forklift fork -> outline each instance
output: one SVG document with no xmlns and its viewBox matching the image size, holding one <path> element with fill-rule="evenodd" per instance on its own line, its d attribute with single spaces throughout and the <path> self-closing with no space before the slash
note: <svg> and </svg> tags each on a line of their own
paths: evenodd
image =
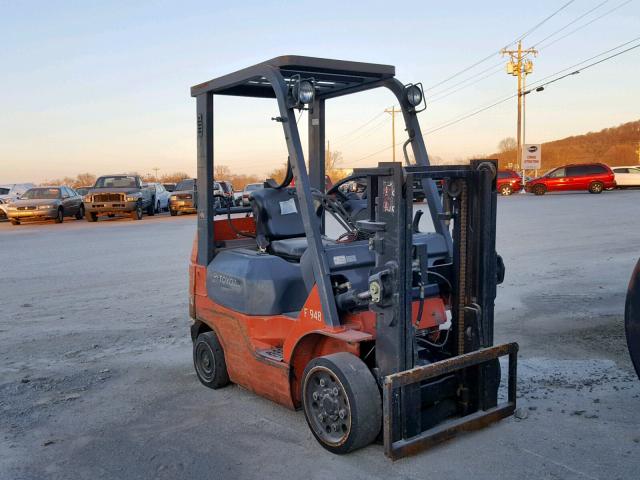
<svg viewBox="0 0 640 480">
<path fill-rule="evenodd" d="M 385 455 L 394 460 L 410 455 L 451 438 L 461 432 L 467 432 L 482 428 L 494 422 L 511 415 L 516 407 L 517 343 L 507 343 L 483 349 L 386 376 L 383 383 L 383 438 Z M 402 437 L 394 442 L 392 433 L 397 430 L 395 423 L 394 405 L 400 404 L 395 400 L 401 388 L 443 375 L 453 373 L 471 367 L 487 363 L 505 355 L 509 356 L 508 375 L 508 395 L 506 401 L 486 410 L 479 410 L 468 415 L 446 421 L 408 438 Z"/>
</svg>

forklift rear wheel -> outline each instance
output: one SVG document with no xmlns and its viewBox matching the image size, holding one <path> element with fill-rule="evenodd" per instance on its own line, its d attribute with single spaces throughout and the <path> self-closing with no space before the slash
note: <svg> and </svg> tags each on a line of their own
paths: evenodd
<svg viewBox="0 0 640 480">
<path fill-rule="evenodd" d="M 193 347 L 193 359 L 196 372 L 199 379 L 202 384 L 210 388 L 215 389 L 222 388 L 230 383 L 229 379 L 223 350 L 217 336 L 212 330 L 198 335 Z"/>
<path fill-rule="evenodd" d="M 303 408 L 307 422 L 314 436 L 325 449 L 336 454 L 344 454 L 366 446 L 375 440 L 381 428 L 382 417 L 380 393 L 376 381 L 365 363 L 353 354 L 342 352 L 313 359 L 307 366 L 303 375 L 302 392 Z"/>
</svg>

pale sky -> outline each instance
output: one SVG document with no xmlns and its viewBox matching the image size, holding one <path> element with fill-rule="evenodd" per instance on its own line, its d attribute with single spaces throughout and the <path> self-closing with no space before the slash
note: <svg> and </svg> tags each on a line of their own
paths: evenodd
<svg viewBox="0 0 640 480">
<path fill-rule="evenodd" d="M 230 2 L 110 1 L 0 1 L 0 183 L 40 181 L 87 172 L 99 174 L 129 171 L 148 173 L 156 166 L 162 174 L 181 170 L 195 175 L 195 100 L 188 95 L 190 86 L 279 55 L 295 54 L 396 65 L 397 77 L 405 83 L 423 82 L 426 89 L 499 50 L 559 8 L 565 1 L 512 2 L 502 1 L 431 2 L 259 1 Z M 536 143 L 597 130 L 640 118 L 640 48 L 554 84 L 527 97 L 527 142 Z M 545 43 L 540 41 L 600 4 L 604 0 L 576 0 L 525 39 L 524 46 L 543 46 L 622 4 L 620 8 L 539 52 L 530 83 L 640 36 L 640 1 L 610 0 Z M 215 107 L 216 161 L 239 173 L 266 173 L 287 158 L 281 126 L 269 120 L 277 113 L 275 101 L 216 97 Z M 370 165 L 390 159 L 390 150 L 365 160 L 359 159 L 391 144 L 390 115 L 380 113 L 395 102 L 390 93 L 378 90 L 327 102 L 327 140 L 344 155 L 344 167 Z M 428 107 L 419 117 L 424 132 L 516 92 L 516 79 L 500 69 L 501 57 L 496 52 L 491 59 L 439 86 L 426 91 Z M 515 136 L 516 98 L 471 118 L 426 136 L 428 152 L 451 161 L 494 151 L 501 138 Z M 475 76 L 478 83 L 439 99 L 457 88 L 454 84 Z M 381 115 L 364 128 L 351 133 L 377 115 Z M 402 125 L 397 122 L 397 135 L 402 135 Z"/>
</svg>

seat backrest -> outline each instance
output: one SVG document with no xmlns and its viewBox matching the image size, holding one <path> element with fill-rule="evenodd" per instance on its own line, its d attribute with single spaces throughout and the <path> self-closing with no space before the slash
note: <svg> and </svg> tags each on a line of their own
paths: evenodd
<svg viewBox="0 0 640 480">
<path fill-rule="evenodd" d="M 304 226 L 299 211 L 298 199 L 294 188 L 262 188 L 251 193 L 251 202 L 256 225 L 256 232 L 260 246 L 264 247 L 273 240 L 301 237 L 305 235 Z"/>
</svg>

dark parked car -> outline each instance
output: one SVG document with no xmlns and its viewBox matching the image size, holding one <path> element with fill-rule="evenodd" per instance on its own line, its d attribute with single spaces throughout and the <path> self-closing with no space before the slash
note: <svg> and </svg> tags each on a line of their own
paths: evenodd
<svg viewBox="0 0 640 480">
<path fill-rule="evenodd" d="M 179 213 L 196 213 L 197 209 L 196 179 L 186 179 L 179 182 L 169 198 L 169 210 L 171 216 L 175 216 Z"/>
<path fill-rule="evenodd" d="M 84 198 L 87 221 L 96 222 L 99 216 L 106 215 L 111 217 L 116 215 L 129 214 L 133 220 L 142 220 L 144 210 L 150 216 L 155 215 L 155 191 L 144 185 L 139 175 L 110 175 L 99 177 L 94 185 Z"/>
<path fill-rule="evenodd" d="M 53 186 L 49 187 L 39 187 L 29 189 L 16 200 L 9 204 L 7 211 L 7 216 L 13 225 L 19 225 L 22 221 L 29 220 L 48 220 L 53 219 L 57 223 L 62 223 L 65 217 L 75 216 L 78 220 L 82 219 L 84 215 L 84 208 L 81 196 L 71 188 L 63 186 Z"/>
<path fill-rule="evenodd" d="M 612 170 L 606 164 L 596 163 L 589 164 L 573 164 L 553 169 L 542 176 L 531 180 L 526 186 L 526 191 L 531 192 L 537 195 L 542 195 L 547 192 L 556 191 L 573 191 L 586 190 L 597 195 L 606 189 L 616 188 L 616 184 Z"/>
<path fill-rule="evenodd" d="M 522 188 L 522 177 L 517 173 L 511 170 L 499 170 L 497 178 L 497 190 L 501 195 L 506 196 L 510 195 L 514 192 L 520 191 Z"/>
</svg>

